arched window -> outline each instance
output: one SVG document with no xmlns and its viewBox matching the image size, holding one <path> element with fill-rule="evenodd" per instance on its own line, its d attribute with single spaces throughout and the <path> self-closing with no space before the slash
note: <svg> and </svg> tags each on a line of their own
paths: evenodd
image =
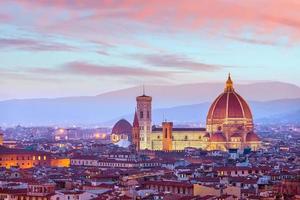
<svg viewBox="0 0 300 200">
<path fill-rule="evenodd" d="M 143 116 L 143 111 L 140 111 L 140 117 L 142 120 Z"/>
</svg>

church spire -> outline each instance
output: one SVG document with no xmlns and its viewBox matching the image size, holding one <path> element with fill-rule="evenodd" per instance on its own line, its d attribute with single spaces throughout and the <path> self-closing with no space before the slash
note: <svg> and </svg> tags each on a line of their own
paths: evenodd
<svg viewBox="0 0 300 200">
<path fill-rule="evenodd" d="M 133 127 L 139 127 L 139 123 L 136 109 L 135 111 L 134 119 L 133 123 Z"/>
<path fill-rule="evenodd" d="M 226 92 L 229 91 L 233 91 L 233 81 L 231 79 L 231 75 L 229 72 L 228 77 L 228 78 L 226 82 L 226 86 L 225 90 Z"/>
</svg>

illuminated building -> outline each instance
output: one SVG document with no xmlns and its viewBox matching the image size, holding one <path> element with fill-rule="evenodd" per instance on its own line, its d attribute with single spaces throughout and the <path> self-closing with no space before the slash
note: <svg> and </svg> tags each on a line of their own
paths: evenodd
<svg viewBox="0 0 300 200">
<path fill-rule="evenodd" d="M 0 133 L 0 144 L 2 147 L 3 143 L 3 135 L 4 134 Z"/>
<path fill-rule="evenodd" d="M 66 130 L 62 128 L 58 129 L 55 131 L 54 137 L 56 141 L 64 140 L 68 140 L 68 134 L 67 130 Z"/>
<path fill-rule="evenodd" d="M 130 123 L 126 120 L 125 119 L 121 119 L 116 123 L 112 129 L 110 137 L 111 137 L 112 144 L 113 143 L 117 143 L 122 140 L 126 140 L 131 142 L 132 140 L 132 127 Z"/>
<path fill-rule="evenodd" d="M 150 128 L 152 124 L 151 113 L 151 107 L 152 97 L 144 95 L 136 97 L 137 105 L 137 115 L 138 121 L 134 123 L 140 125 L 140 149 L 161 150 L 169 151 L 174 150 L 183 150 L 187 147 L 201 148 L 207 150 L 220 150 L 225 151 L 229 149 L 237 149 L 242 150 L 246 148 L 250 148 L 255 151 L 260 147 L 260 138 L 254 133 L 253 126 L 253 120 L 250 108 L 245 100 L 240 95 L 235 92 L 230 75 L 229 75 L 224 92 L 217 97 L 210 107 L 207 116 L 206 128 L 173 128 L 173 122 L 162 122 L 162 128 L 154 127 Z"/>
<path fill-rule="evenodd" d="M 151 131 L 152 123 L 152 97 L 145 95 L 145 92 L 143 95 L 136 97 L 137 106 L 136 109 L 139 124 L 140 128 L 140 148 L 143 149 L 151 149 L 151 135 L 152 129 Z"/>
<path fill-rule="evenodd" d="M 33 166 L 50 166 L 51 162 L 51 159 L 49 154 L 44 152 L 25 150 L 26 149 L 11 149 L 3 147 L 1 147 L 0 150 L 0 167 L 4 167 L 8 168 L 15 167 L 19 167 L 23 169 L 35 167 Z"/>
<path fill-rule="evenodd" d="M 209 145 L 209 149 L 219 149 L 221 150 L 230 148 L 239 149 L 244 149 L 245 147 L 249 147 L 255 150 L 259 147 L 260 141 L 257 135 L 253 131 L 253 121 L 252 114 L 250 108 L 247 103 L 239 94 L 235 92 L 232 81 L 230 75 L 229 75 L 224 92 L 218 96 L 211 106 L 207 115 L 207 132 L 209 132 L 211 137 L 210 140 L 211 144 Z"/>
</svg>

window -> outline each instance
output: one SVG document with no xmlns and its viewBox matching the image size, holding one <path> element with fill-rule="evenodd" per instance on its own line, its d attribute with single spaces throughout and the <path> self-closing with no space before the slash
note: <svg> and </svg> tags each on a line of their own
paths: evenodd
<svg viewBox="0 0 300 200">
<path fill-rule="evenodd" d="M 151 112 L 147 111 L 147 116 L 148 120 L 150 117 L 150 113 Z"/>
<path fill-rule="evenodd" d="M 167 138 L 167 129 L 166 127 L 164 131 L 165 133 L 165 138 Z"/>
<path fill-rule="evenodd" d="M 188 140 L 188 136 L 186 134 L 185 139 L 186 140 Z"/>
<path fill-rule="evenodd" d="M 143 116 L 143 111 L 140 111 L 140 117 L 142 120 Z"/>
</svg>

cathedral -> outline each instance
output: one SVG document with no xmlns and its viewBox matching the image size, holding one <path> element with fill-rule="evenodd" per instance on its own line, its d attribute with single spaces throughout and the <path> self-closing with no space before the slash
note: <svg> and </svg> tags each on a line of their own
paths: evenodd
<svg viewBox="0 0 300 200">
<path fill-rule="evenodd" d="M 251 150 L 256 151 L 260 146 L 260 140 L 254 130 L 252 114 L 249 106 L 245 100 L 234 90 L 233 83 L 229 75 L 223 92 L 214 100 L 209 109 L 206 121 L 206 128 L 178 128 L 174 127 L 172 122 L 163 121 L 161 127 L 152 126 L 152 97 L 148 96 L 144 94 L 136 98 L 137 104 L 133 123 L 131 140 L 137 150 L 143 150 L 147 149 L 152 150 L 161 150 L 165 151 L 182 150 L 188 147 L 200 148 L 204 150 L 218 150 L 225 151 L 229 149 L 235 149 L 242 150 L 246 148 L 251 148 Z"/>
</svg>

